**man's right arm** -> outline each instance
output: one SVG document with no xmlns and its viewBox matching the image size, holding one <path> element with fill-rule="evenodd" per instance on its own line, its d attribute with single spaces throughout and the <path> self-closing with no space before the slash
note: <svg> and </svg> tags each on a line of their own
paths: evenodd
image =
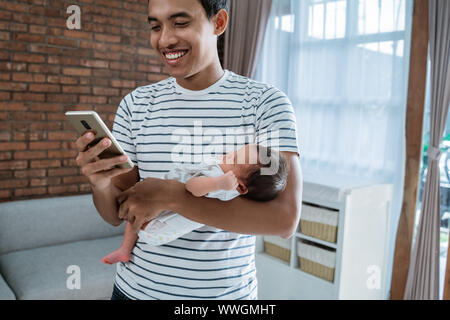
<svg viewBox="0 0 450 320">
<path fill-rule="evenodd" d="M 88 149 L 87 146 L 94 138 L 93 133 L 86 133 L 75 142 L 79 152 L 76 158 L 76 163 L 81 169 L 81 173 L 88 178 L 90 184 L 93 192 L 93 201 L 99 213 L 104 220 L 112 225 L 117 226 L 121 224 L 122 220 L 118 218 L 118 209 L 117 196 L 124 190 L 134 185 L 139 179 L 137 167 L 130 169 L 115 168 L 115 166 L 126 162 L 128 157 L 123 158 L 121 156 L 105 159 L 101 159 L 97 156 L 110 146 L 111 142 L 108 138 L 104 138 L 94 146 Z"/>
</svg>

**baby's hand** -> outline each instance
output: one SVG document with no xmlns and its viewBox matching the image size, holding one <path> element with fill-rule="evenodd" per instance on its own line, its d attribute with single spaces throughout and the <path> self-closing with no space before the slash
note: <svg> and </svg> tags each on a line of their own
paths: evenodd
<svg viewBox="0 0 450 320">
<path fill-rule="evenodd" d="M 238 182 L 236 177 L 233 172 L 234 171 L 228 171 L 227 173 L 220 177 L 219 182 L 219 188 L 222 190 L 233 190 L 237 188 L 238 186 Z"/>
</svg>

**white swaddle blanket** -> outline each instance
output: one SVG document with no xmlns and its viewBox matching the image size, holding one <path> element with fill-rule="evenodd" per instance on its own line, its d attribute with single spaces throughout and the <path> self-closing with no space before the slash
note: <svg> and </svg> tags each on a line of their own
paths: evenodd
<svg viewBox="0 0 450 320">
<path fill-rule="evenodd" d="M 183 235 L 188 233 L 203 226 L 202 224 L 192 221 L 172 211 L 163 211 L 157 218 L 153 220 L 146 226 L 145 230 L 140 230 L 138 234 L 140 240 L 155 246 L 167 243 L 176 239 Z M 191 178 L 201 176 L 215 177 L 223 175 L 224 173 L 220 166 L 220 159 L 208 158 L 204 162 L 197 164 L 177 164 L 175 168 L 166 174 L 165 179 L 176 180 L 185 183 Z M 240 195 L 237 190 L 219 190 L 208 193 L 205 197 L 214 198 L 224 201 L 230 200 Z"/>
</svg>

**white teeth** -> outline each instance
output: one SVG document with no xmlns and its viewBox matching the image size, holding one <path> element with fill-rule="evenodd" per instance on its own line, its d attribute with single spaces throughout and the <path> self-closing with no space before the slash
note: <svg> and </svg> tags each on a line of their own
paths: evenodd
<svg viewBox="0 0 450 320">
<path fill-rule="evenodd" d="M 183 56 L 188 52 L 186 51 L 184 52 L 180 52 L 175 54 L 169 53 L 165 54 L 166 58 L 170 60 L 174 60 L 179 58 Z"/>
</svg>

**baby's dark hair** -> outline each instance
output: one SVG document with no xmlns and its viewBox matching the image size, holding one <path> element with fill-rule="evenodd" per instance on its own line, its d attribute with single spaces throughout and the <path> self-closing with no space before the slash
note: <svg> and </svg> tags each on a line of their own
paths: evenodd
<svg viewBox="0 0 450 320">
<path fill-rule="evenodd" d="M 273 199 L 284 189 L 286 185 L 289 168 L 286 160 L 282 154 L 268 147 L 257 145 L 258 159 L 258 168 L 250 173 L 245 181 L 248 191 L 244 196 L 250 199 L 258 201 L 269 201 Z M 273 167 L 278 171 L 267 174 L 262 174 L 261 169 L 266 168 L 270 168 Z M 261 158 L 262 154 L 266 158 L 263 164 Z"/>
</svg>

